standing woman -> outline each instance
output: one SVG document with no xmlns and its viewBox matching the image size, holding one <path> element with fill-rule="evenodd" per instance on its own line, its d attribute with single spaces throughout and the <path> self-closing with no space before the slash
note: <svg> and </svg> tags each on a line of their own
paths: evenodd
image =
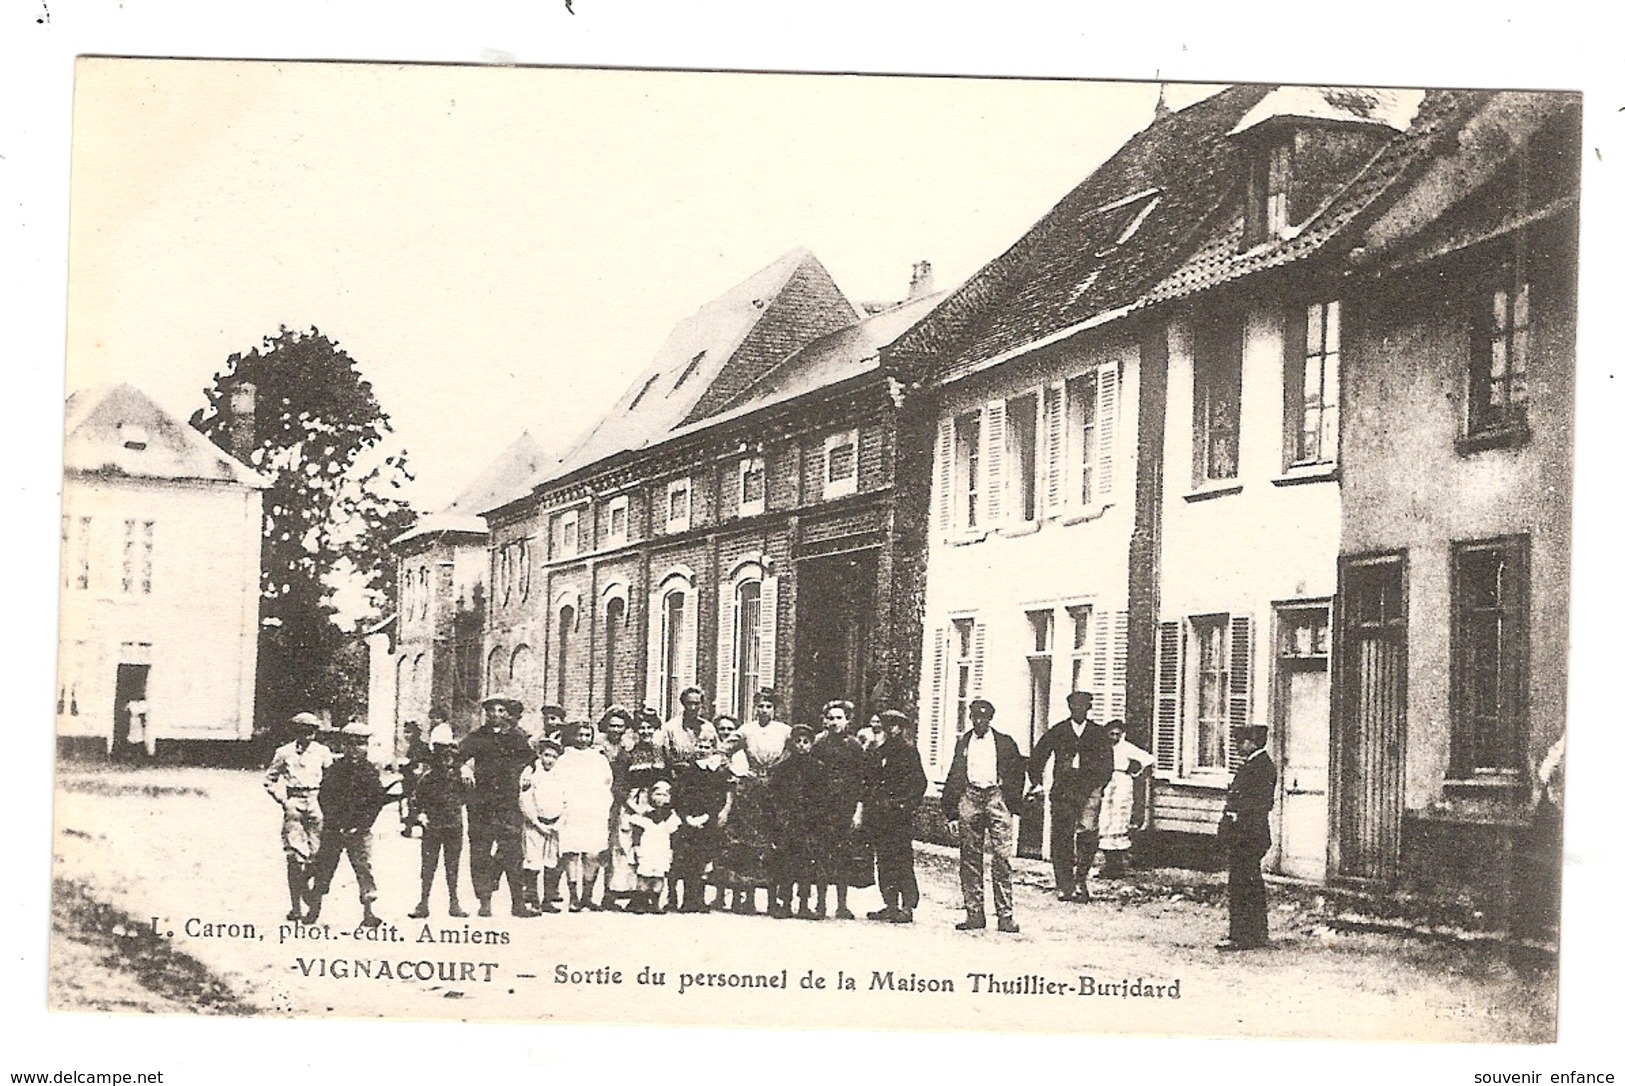
<svg viewBox="0 0 1625 1086">
<path fill-rule="evenodd" d="M 777 820 L 769 786 L 772 773 L 787 757 L 791 728 L 775 718 L 776 697 L 772 689 L 763 689 L 756 694 L 754 719 L 741 725 L 734 737 L 736 748 L 728 764 L 735 783 L 734 797 L 725 829 L 724 864 L 733 875 L 734 913 L 754 914 L 757 888 L 771 888 L 772 872 L 770 868 Z"/>
<path fill-rule="evenodd" d="M 1135 780 L 1152 761 L 1152 756 L 1126 739 L 1126 726 L 1123 720 L 1111 720 L 1106 728 L 1113 742 L 1114 767 L 1112 776 L 1105 789 L 1100 824 L 1100 848 L 1104 857 L 1102 875 L 1109 877 L 1121 877 L 1127 870 L 1127 856 L 1132 843 L 1130 835 L 1133 817 Z"/>
<path fill-rule="evenodd" d="M 613 799 L 613 774 L 609 761 L 594 746 L 594 727 L 584 722 L 565 728 L 573 743 L 560 757 L 553 772 L 559 774 L 564 800 L 564 815 L 559 832 L 559 847 L 569 888 L 570 910 L 576 912 L 592 907 L 591 894 L 605 853 L 609 846 L 609 820 Z"/>
<path fill-rule="evenodd" d="M 813 745 L 812 756 L 823 766 L 819 789 L 811 796 L 812 856 L 812 877 L 817 886 L 816 916 L 826 917 L 826 889 L 832 885 L 836 894 L 835 919 L 854 919 L 847 900 L 849 885 L 869 886 L 871 862 L 856 833 L 868 761 L 853 724 L 854 707 L 850 701 L 836 700 L 824 704 L 822 718 L 825 729 Z"/>
</svg>

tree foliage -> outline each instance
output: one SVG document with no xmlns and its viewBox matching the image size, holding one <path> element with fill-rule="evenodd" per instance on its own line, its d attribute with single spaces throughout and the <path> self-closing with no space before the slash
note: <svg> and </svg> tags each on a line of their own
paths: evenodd
<svg viewBox="0 0 1625 1086">
<path fill-rule="evenodd" d="M 365 710 L 365 665 L 350 631 L 377 615 L 393 590 L 393 563 L 388 560 L 387 542 L 410 525 L 415 517 L 399 491 L 410 478 L 404 451 L 389 448 L 391 424 L 352 357 L 318 330 L 292 331 L 284 327 L 249 352 L 233 354 L 204 393 L 208 405 L 194 414 L 190 423 L 222 449 L 239 456 L 266 477 L 261 562 L 260 654 L 256 714 L 259 728 L 272 727 L 299 710 L 331 708 L 337 721 Z M 254 389 L 251 426 L 233 409 L 243 385 Z"/>
</svg>

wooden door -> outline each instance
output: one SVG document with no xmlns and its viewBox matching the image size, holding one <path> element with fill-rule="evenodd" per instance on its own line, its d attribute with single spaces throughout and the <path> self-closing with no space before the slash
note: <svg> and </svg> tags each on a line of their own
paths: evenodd
<svg viewBox="0 0 1625 1086">
<path fill-rule="evenodd" d="M 1331 721 L 1331 691 L 1329 670 L 1330 616 L 1328 603 L 1319 602 L 1277 606 L 1276 647 L 1275 751 L 1280 764 L 1279 831 L 1273 865 L 1282 874 L 1319 882 L 1327 875 L 1329 808 L 1329 760 Z"/>
<path fill-rule="evenodd" d="M 1337 873 L 1343 877 L 1389 881 L 1397 874 L 1405 744 L 1407 638 L 1404 558 L 1402 554 L 1345 560 L 1342 565 L 1335 763 Z"/>
</svg>

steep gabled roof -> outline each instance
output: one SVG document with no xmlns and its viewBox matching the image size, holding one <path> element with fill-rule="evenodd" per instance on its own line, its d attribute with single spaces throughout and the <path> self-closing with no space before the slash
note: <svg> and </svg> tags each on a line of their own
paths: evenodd
<svg viewBox="0 0 1625 1086">
<path fill-rule="evenodd" d="M 675 326 L 653 360 L 596 426 L 537 482 L 560 479 L 613 456 L 659 443 L 677 427 L 724 408 L 728 399 L 751 386 L 764 371 L 811 340 L 857 321 L 858 314 L 813 254 L 799 247 L 740 283 Z"/>
<path fill-rule="evenodd" d="M 266 479 L 210 442 L 206 437 L 163 409 L 145 393 L 128 383 L 93 386 L 71 394 L 66 401 L 64 468 L 66 472 L 176 481 L 187 480 L 231 483 L 259 490 L 270 485 Z"/>
<path fill-rule="evenodd" d="M 951 380 L 1039 344 L 1088 327 L 1099 326 L 1151 305 L 1192 295 L 1260 271 L 1305 259 L 1370 220 L 1488 97 L 1484 92 L 1365 91 L 1360 89 L 1237 86 L 1160 119 L 1131 139 L 1005 253 L 980 271 L 899 342 L 893 352 L 904 367 L 930 358 L 928 379 Z M 1284 119 L 1357 125 L 1391 136 L 1300 226 L 1261 244 L 1244 241 L 1246 145 L 1238 134 Z"/>
<path fill-rule="evenodd" d="M 852 325 L 813 341 L 781 362 L 762 377 L 726 409 L 674 430 L 669 437 L 682 437 L 855 379 L 879 370 L 881 351 L 925 316 L 946 296 L 946 292 L 938 292 L 892 305 Z"/>
<path fill-rule="evenodd" d="M 487 534 L 487 525 L 482 515 L 484 511 L 502 506 L 528 493 L 535 478 L 552 463 L 527 430 L 494 459 L 467 487 L 444 508 L 419 518 L 413 527 L 390 541 L 393 546 L 437 533 Z"/>
<path fill-rule="evenodd" d="M 1215 210 L 1223 205 L 1237 183 L 1240 150 L 1227 133 L 1270 92 L 1268 87 L 1238 85 L 1160 118 L 1137 134 L 1056 205 L 1010 249 L 980 270 L 895 345 L 897 355 L 934 356 L 947 364 L 936 371 L 958 372 L 1045 338 L 1051 333 L 1128 307 L 1182 259 Z"/>
</svg>

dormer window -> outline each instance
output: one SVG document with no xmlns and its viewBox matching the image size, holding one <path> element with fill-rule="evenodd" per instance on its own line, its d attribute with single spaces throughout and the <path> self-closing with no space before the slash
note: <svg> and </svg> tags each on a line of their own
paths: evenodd
<svg viewBox="0 0 1625 1086">
<path fill-rule="evenodd" d="M 1248 246 L 1282 237 L 1291 225 L 1292 141 L 1289 133 L 1273 140 L 1257 142 L 1252 151 L 1244 236 Z"/>
<path fill-rule="evenodd" d="M 118 429 L 118 435 L 120 443 L 124 449 L 135 451 L 144 451 L 147 447 L 149 438 L 146 428 L 134 424 L 120 423 Z"/>
</svg>

